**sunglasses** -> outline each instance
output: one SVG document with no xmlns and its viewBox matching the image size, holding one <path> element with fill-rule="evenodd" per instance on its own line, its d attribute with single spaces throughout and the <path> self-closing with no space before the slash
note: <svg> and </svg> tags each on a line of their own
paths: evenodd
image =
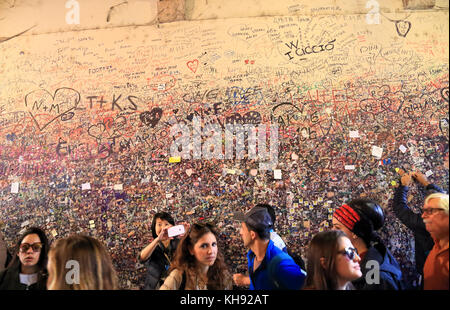
<svg viewBox="0 0 450 310">
<path fill-rule="evenodd" d="M 337 253 L 345 255 L 351 260 L 353 260 L 355 257 L 355 255 L 358 255 L 357 249 L 352 247 L 347 247 L 342 251 L 340 251 Z"/>
<path fill-rule="evenodd" d="M 43 247 L 42 243 L 38 242 L 39 243 L 28 244 L 30 243 L 24 243 L 19 246 L 20 252 L 27 252 L 31 247 L 34 253 L 35 252 L 39 252 L 42 248 Z"/>
</svg>

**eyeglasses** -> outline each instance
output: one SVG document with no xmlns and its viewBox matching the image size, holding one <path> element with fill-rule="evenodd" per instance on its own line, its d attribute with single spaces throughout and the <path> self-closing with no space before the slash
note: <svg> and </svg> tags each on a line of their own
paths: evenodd
<svg viewBox="0 0 450 310">
<path fill-rule="evenodd" d="M 358 255 L 357 249 L 352 247 L 347 247 L 342 251 L 340 251 L 337 253 L 345 255 L 351 260 L 353 260 L 355 257 L 355 255 Z"/>
<path fill-rule="evenodd" d="M 34 253 L 35 252 L 39 252 L 42 248 L 43 247 L 42 243 L 38 242 L 39 243 L 28 244 L 30 243 L 24 243 L 19 246 L 20 252 L 27 252 L 31 247 Z"/>
<path fill-rule="evenodd" d="M 433 214 L 438 211 L 441 210 L 445 210 L 441 208 L 426 208 L 422 210 L 423 212 L 423 214 L 429 215 Z"/>
</svg>

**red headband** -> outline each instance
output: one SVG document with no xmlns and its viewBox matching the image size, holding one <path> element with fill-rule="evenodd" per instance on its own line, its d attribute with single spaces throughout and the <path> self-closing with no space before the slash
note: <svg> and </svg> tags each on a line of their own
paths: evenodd
<svg viewBox="0 0 450 310">
<path fill-rule="evenodd" d="M 351 207 L 346 204 L 344 204 L 334 212 L 334 217 L 346 227 L 352 231 L 354 227 L 355 224 L 360 221 L 360 217 Z"/>
</svg>

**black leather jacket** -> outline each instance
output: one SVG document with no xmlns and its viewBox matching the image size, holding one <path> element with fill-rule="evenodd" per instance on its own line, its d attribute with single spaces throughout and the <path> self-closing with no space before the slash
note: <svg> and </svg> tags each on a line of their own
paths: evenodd
<svg viewBox="0 0 450 310">
<path fill-rule="evenodd" d="M 38 282 L 29 286 L 24 284 L 20 283 L 20 279 L 19 275 L 20 271 L 20 263 L 19 265 L 9 267 L 8 269 L 3 270 L 0 274 L 0 290 L 46 290 L 47 274 L 43 273 L 40 274 Z"/>
<path fill-rule="evenodd" d="M 173 258 L 174 254 L 179 242 L 179 238 L 171 240 L 168 248 L 164 248 L 164 247 L 160 242 L 155 249 L 151 256 L 145 261 L 141 261 L 139 256 L 139 261 L 147 268 L 147 272 L 146 276 L 144 290 L 153 290 L 158 289 L 160 285 L 164 282 L 164 280 L 167 275 L 167 270 L 169 269 L 171 261 Z"/>
</svg>

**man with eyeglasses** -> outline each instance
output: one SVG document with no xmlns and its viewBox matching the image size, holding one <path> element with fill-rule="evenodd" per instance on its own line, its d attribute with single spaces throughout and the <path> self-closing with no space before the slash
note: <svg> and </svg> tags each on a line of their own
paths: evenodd
<svg viewBox="0 0 450 310">
<path fill-rule="evenodd" d="M 449 198 L 448 194 L 438 193 L 434 193 L 427 197 L 424 204 L 422 217 L 426 226 L 427 231 L 430 233 L 434 240 L 434 246 L 428 256 L 424 266 L 424 290 L 449 290 Z"/>
<path fill-rule="evenodd" d="M 428 231 L 427 231 L 420 213 L 416 213 L 409 208 L 408 203 L 408 193 L 413 180 L 415 180 L 422 185 L 426 195 L 438 192 L 443 193 L 442 189 L 436 185 L 430 182 L 424 174 L 418 171 L 410 173 L 407 173 L 403 170 L 399 168 L 398 173 L 401 177 L 400 185 L 396 190 L 394 197 L 393 208 L 394 213 L 399 220 L 407 227 L 411 230 L 414 236 L 415 248 L 416 271 L 421 275 L 419 286 L 422 290 L 423 286 L 423 268 L 427 257 L 434 245 L 433 239 Z"/>
</svg>

